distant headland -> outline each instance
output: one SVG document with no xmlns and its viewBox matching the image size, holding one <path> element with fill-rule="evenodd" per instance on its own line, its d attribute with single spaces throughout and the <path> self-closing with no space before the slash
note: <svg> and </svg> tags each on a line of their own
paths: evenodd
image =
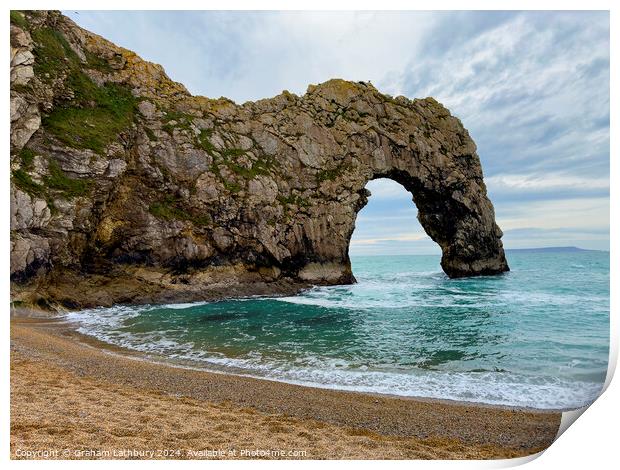
<svg viewBox="0 0 620 470">
<path fill-rule="evenodd" d="M 506 248 L 505 251 L 508 252 L 538 252 L 557 253 L 568 252 L 566 253 L 577 252 L 603 252 L 607 250 L 599 250 L 585 249 L 573 246 L 560 246 L 558 247 L 550 247 L 528 248 Z"/>
</svg>

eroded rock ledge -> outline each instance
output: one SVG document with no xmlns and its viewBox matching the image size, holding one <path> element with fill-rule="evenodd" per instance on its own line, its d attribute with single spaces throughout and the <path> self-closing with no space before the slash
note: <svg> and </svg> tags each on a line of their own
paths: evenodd
<svg viewBox="0 0 620 470">
<path fill-rule="evenodd" d="M 424 230 L 442 248 L 442 268 L 451 277 L 500 273 L 508 269 L 492 204 L 488 199 L 475 144 L 459 120 L 434 99 L 393 98 L 377 91 L 371 84 L 332 80 L 309 88 L 303 97 L 286 92 L 273 98 L 238 105 L 230 100 L 191 96 L 183 86 L 170 80 L 162 68 L 81 28 L 57 12 L 11 12 L 11 266 L 13 300 L 78 307 L 113 303 L 200 299 L 218 295 L 288 292 L 309 284 L 354 283 L 347 252 L 357 213 L 367 202 L 366 183 L 383 176 L 401 183 L 412 195 Z"/>
</svg>

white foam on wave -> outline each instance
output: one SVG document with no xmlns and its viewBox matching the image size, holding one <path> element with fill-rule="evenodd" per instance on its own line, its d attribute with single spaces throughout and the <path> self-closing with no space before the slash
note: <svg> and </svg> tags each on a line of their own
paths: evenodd
<svg viewBox="0 0 620 470">
<path fill-rule="evenodd" d="M 78 324 L 78 331 L 107 343 L 152 355 L 191 362 L 202 368 L 316 387 L 406 396 L 456 400 L 510 406 L 544 409 L 574 409 L 591 403 L 600 393 L 602 383 L 581 381 L 584 375 L 570 379 L 523 373 L 480 371 L 463 372 L 383 367 L 355 367 L 345 359 L 320 356 L 310 357 L 304 355 L 304 344 L 280 342 L 281 351 L 294 352 L 288 361 L 265 356 L 256 350 L 244 357 L 227 357 L 221 353 L 201 349 L 189 341 L 175 340 L 175 331 L 132 332 L 127 322 L 154 309 L 172 309 L 177 313 L 209 302 L 196 302 L 153 306 L 118 306 L 69 313 L 66 317 Z M 519 289 L 519 284 L 505 285 L 500 277 L 479 285 L 480 279 L 444 282 L 445 275 L 440 271 L 379 274 L 369 278 L 358 276 L 359 284 L 349 286 L 314 287 L 297 296 L 236 299 L 231 302 L 265 301 L 339 309 L 363 311 L 359 318 L 372 319 L 367 312 L 384 312 L 389 309 L 464 308 L 498 310 L 510 305 L 510 311 L 519 313 L 519 321 L 540 326 L 539 331 L 545 331 L 547 318 L 539 315 L 542 307 L 554 306 L 567 310 L 563 317 L 563 329 L 575 322 L 582 334 L 586 334 L 581 315 L 571 314 L 571 306 L 587 302 L 591 316 L 608 314 L 608 297 L 589 294 L 562 291 L 556 292 L 543 289 Z M 561 366 L 565 377 L 573 369 L 579 369 L 579 361 L 573 360 Z M 231 342 L 252 342 L 256 337 L 248 333 L 238 334 Z M 556 339 L 557 351 L 563 350 L 563 344 Z M 546 346 L 552 343 L 550 338 L 544 338 Z"/>
<path fill-rule="evenodd" d="M 531 378 L 505 373 L 486 372 L 482 373 L 462 372 L 457 373 L 429 371 L 417 374 L 401 374 L 372 371 L 288 369 L 275 369 L 259 375 L 275 380 L 316 387 L 354 391 L 397 395 L 408 397 L 417 397 L 454 400 L 508 406 L 541 409 L 574 409 L 587 405 L 597 398 L 601 390 L 601 384 L 585 382 L 571 382 L 559 380 L 551 380 L 539 377 Z"/>
<path fill-rule="evenodd" d="M 454 372 L 431 370 L 415 370 L 399 372 L 352 368 L 346 360 L 338 358 L 311 357 L 292 363 L 267 359 L 258 351 L 241 358 L 231 358 L 218 353 L 196 349 L 193 343 L 180 343 L 166 336 L 166 332 L 136 334 L 117 329 L 126 321 L 151 308 L 146 307 L 116 307 L 69 313 L 66 318 L 77 322 L 79 332 L 92 336 L 107 343 L 148 354 L 189 361 L 207 369 L 315 387 L 405 396 L 455 400 L 518 407 L 542 409 L 572 409 L 587 405 L 596 399 L 603 384 L 502 372 Z"/>
<path fill-rule="evenodd" d="M 432 298 L 405 296 L 406 295 L 398 296 L 396 292 L 393 297 L 395 300 L 391 302 L 381 297 L 380 293 L 373 296 L 373 292 L 368 292 L 361 298 L 358 296 L 349 298 L 343 297 L 337 293 L 328 293 L 323 295 L 311 294 L 307 293 L 299 296 L 281 297 L 276 297 L 269 299 L 276 301 L 299 305 L 304 305 L 321 307 L 326 308 L 339 308 L 353 310 L 394 309 L 421 308 L 450 308 L 454 307 L 465 308 L 480 308 L 489 307 L 491 304 L 483 299 L 477 302 L 468 297 L 469 302 L 457 302 L 461 299 L 453 295 L 451 299 L 445 298 Z"/>
<path fill-rule="evenodd" d="M 191 308 L 198 306 L 207 304 L 209 302 L 203 301 L 200 302 L 186 303 L 169 304 L 161 305 L 160 308 L 172 309 L 177 310 L 181 310 Z"/>
<path fill-rule="evenodd" d="M 417 286 L 402 284 L 391 284 L 364 282 L 353 286 L 317 287 L 295 296 L 275 297 L 266 299 L 290 304 L 353 310 L 425 308 L 497 308 L 505 305 L 514 308 L 521 306 L 529 308 L 555 306 L 564 306 L 586 301 L 594 304 L 607 301 L 606 297 L 580 295 L 564 293 L 558 294 L 546 292 L 524 292 L 505 289 L 501 291 L 480 291 L 474 292 L 461 289 L 457 287 Z M 451 295 L 444 295 L 447 291 Z"/>
</svg>

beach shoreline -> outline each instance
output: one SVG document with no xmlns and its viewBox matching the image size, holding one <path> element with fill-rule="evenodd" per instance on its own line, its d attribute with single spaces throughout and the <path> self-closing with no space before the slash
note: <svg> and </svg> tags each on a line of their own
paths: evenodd
<svg viewBox="0 0 620 470">
<path fill-rule="evenodd" d="M 301 458 L 326 459 L 368 458 L 407 459 L 512 458 L 540 452 L 552 443 L 560 424 L 560 412 L 517 409 L 485 405 L 317 388 L 223 373 L 206 371 L 146 360 L 143 356 L 117 348 L 111 349 L 78 333 L 54 315 L 24 309 L 12 311 L 11 323 L 11 458 Z M 183 451 L 174 455 L 107 455 L 106 449 L 130 448 L 156 450 L 160 447 Z M 72 449 L 78 452 L 67 456 L 39 456 L 31 453 L 43 449 Z M 293 454 L 239 455 L 242 449 L 282 449 Z M 225 449 L 223 453 L 208 455 L 199 449 Z M 79 449 L 94 451 L 82 456 Z M 123 412 L 110 413 L 110 406 Z"/>
<path fill-rule="evenodd" d="M 570 410 L 560 409 L 542 409 L 523 406 L 518 406 L 443 398 L 426 397 L 422 396 L 392 394 L 373 391 L 349 390 L 326 386 L 297 382 L 233 371 L 228 368 L 218 368 L 207 365 L 203 365 L 189 359 L 168 358 L 158 354 L 139 351 L 108 343 L 88 334 L 77 331 L 80 325 L 64 318 L 62 313 L 54 313 L 43 311 L 31 311 L 25 316 L 19 313 L 18 322 L 22 322 L 28 318 L 35 323 L 42 321 L 48 321 L 63 329 L 63 335 L 68 336 L 85 346 L 92 347 L 112 355 L 118 355 L 125 359 L 147 362 L 167 367 L 183 369 L 210 374 L 219 374 L 274 383 L 280 383 L 314 389 L 323 390 L 332 390 L 365 395 L 373 397 L 382 397 L 450 405 L 473 406 L 480 408 L 485 408 L 502 410 L 549 413 L 560 413 Z"/>
</svg>

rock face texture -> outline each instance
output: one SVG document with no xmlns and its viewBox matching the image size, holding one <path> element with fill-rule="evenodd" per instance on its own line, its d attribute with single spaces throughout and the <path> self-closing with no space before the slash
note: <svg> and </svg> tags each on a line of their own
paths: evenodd
<svg viewBox="0 0 620 470">
<path fill-rule="evenodd" d="M 79 307 L 124 302 L 143 302 L 208 298 L 212 295 L 290 291 L 308 284 L 354 283 L 347 252 L 357 213 L 368 201 L 367 181 L 382 177 L 394 179 L 411 192 L 421 225 L 442 250 L 442 268 L 451 277 L 492 274 L 508 270 L 492 204 L 488 199 L 475 144 L 459 120 L 432 98 L 412 100 L 384 95 L 368 83 L 333 80 L 309 88 L 303 97 L 286 92 L 273 98 L 238 105 L 224 98 L 216 99 L 190 95 L 183 86 L 170 80 L 162 68 L 81 28 L 57 12 L 11 12 L 11 261 L 12 295 L 15 300 Z"/>
</svg>

